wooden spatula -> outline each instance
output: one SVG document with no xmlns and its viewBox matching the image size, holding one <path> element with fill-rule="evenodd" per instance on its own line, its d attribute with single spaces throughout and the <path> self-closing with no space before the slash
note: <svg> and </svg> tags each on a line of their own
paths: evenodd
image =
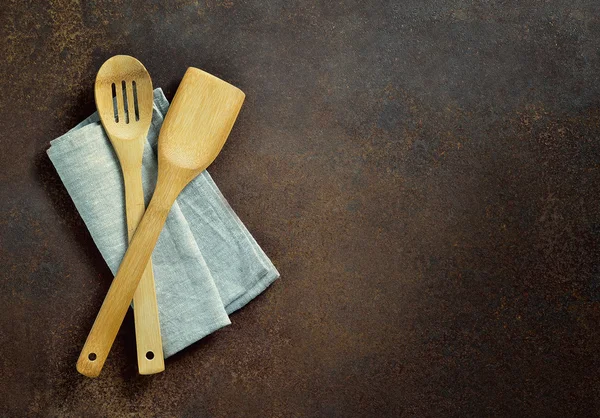
<svg viewBox="0 0 600 418">
<path fill-rule="evenodd" d="M 117 55 L 104 62 L 97 75 L 95 85 L 95 99 L 101 121 L 119 159 L 124 179 L 127 223 L 130 241 L 145 211 L 145 205 L 141 171 L 144 146 L 152 118 L 153 104 L 153 92 L 151 79 L 145 67 L 135 58 L 123 55 Z M 144 375 L 157 373 L 164 370 L 164 360 L 159 322 L 159 318 L 151 259 L 147 265 L 133 298 L 138 365 L 139 373 Z"/>
<path fill-rule="evenodd" d="M 173 203 L 183 188 L 215 159 L 225 142 L 237 117 L 245 96 L 241 90 L 207 73 L 195 68 L 189 68 L 179 87 L 165 119 L 159 136 L 158 175 L 157 185 L 151 201 L 135 233 L 86 341 L 77 363 L 77 370 L 86 376 L 95 377 L 99 375 L 123 319 Z"/>
</svg>

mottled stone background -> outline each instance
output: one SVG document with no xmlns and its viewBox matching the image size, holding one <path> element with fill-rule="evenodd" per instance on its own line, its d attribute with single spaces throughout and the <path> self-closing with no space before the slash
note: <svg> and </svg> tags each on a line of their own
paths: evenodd
<svg viewBox="0 0 600 418">
<path fill-rule="evenodd" d="M 0 9 L 0 416 L 300 417 L 595 416 L 600 408 L 600 246 L 600 4 L 596 1 L 561 0 L 531 1 L 182 1 L 2 1 Z M 281 272 L 282 279 L 232 318 L 233 324 L 168 360 L 165 373 L 149 377 L 137 376 L 132 315 L 128 315 L 100 378 L 92 380 L 76 374 L 75 361 L 112 278 L 46 155 L 47 144 L 94 110 L 93 87 L 95 73 L 104 60 L 119 52 L 134 55 L 147 66 L 155 82 L 171 99 L 187 66 L 198 66 L 244 89 L 248 98 L 229 140 L 210 171 L 231 204 Z"/>
</svg>

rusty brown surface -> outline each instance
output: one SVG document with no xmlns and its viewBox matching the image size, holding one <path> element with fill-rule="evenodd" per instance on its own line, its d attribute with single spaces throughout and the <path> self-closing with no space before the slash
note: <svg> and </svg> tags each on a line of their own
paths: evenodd
<svg viewBox="0 0 600 418">
<path fill-rule="evenodd" d="M 192 417 L 395 416 L 592 416 L 600 408 L 600 267 L 600 171 L 600 7 L 589 1 L 508 2 L 420 1 L 391 2 L 185 1 L 51 1 L 4 1 L 0 13 L 0 165 L 0 416 L 187 416 Z M 100 378 L 93 380 L 78 375 L 73 365 L 112 278 L 45 153 L 48 143 L 94 110 L 92 83 L 101 62 L 119 52 L 139 57 L 170 99 L 187 66 L 198 66 L 244 89 L 248 99 L 230 139 L 210 171 L 226 197 L 281 272 L 283 278 L 232 318 L 233 324 L 168 360 L 164 374 L 148 377 L 136 375 L 132 317 L 128 316 Z"/>
</svg>

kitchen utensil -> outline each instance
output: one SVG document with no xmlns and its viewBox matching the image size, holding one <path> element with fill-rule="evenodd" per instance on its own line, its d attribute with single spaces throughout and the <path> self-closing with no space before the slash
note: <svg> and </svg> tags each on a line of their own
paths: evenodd
<svg viewBox="0 0 600 418">
<path fill-rule="evenodd" d="M 117 55 L 104 62 L 97 75 L 95 85 L 95 99 L 101 121 L 119 159 L 123 175 L 125 193 L 126 213 L 129 241 L 131 239 L 145 211 L 145 207 L 141 168 L 143 151 L 153 112 L 153 92 L 151 78 L 145 67 L 135 58 L 124 55 Z M 157 373 L 164 370 L 164 360 L 152 264 L 151 259 L 147 265 L 133 297 L 136 340 L 139 373 L 144 375 Z"/>
<path fill-rule="evenodd" d="M 172 205 L 183 188 L 215 159 L 225 142 L 237 117 L 245 96 L 241 90 L 207 73 L 195 68 L 189 68 L 179 87 L 165 119 L 159 135 L 158 178 L 154 195 L 133 237 L 83 348 L 77 363 L 77 370 L 86 376 L 94 377 L 99 375 L 147 263 Z"/>
</svg>

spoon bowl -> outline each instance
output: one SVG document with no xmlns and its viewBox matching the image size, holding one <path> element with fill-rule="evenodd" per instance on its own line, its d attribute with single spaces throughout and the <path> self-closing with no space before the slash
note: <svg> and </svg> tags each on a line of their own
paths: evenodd
<svg viewBox="0 0 600 418">
<path fill-rule="evenodd" d="M 138 140 L 146 135 L 152 119 L 153 101 L 152 81 L 148 72 L 141 62 L 131 56 L 117 55 L 106 61 L 101 67 L 97 75 L 95 83 L 95 101 L 102 124 L 111 136 L 123 140 Z"/>
</svg>

